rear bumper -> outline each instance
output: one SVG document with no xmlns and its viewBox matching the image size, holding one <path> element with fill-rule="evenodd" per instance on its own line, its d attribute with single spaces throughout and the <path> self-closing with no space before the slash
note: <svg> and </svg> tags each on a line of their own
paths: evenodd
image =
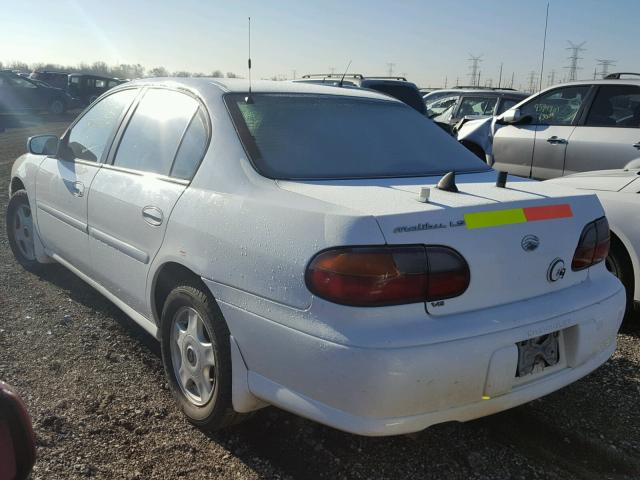
<svg viewBox="0 0 640 480">
<path fill-rule="evenodd" d="M 498 412 L 538 398 L 569 384 L 589 373 L 607 360 L 615 350 L 617 332 L 623 316 L 625 298 L 623 289 L 616 279 L 609 275 L 599 279 L 594 291 L 607 292 L 592 303 L 576 309 L 562 303 L 562 295 L 554 295 L 495 308 L 494 315 L 536 316 L 536 302 L 557 302 L 556 312 L 567 312 L 532 323 L 525 322 L 519 327 L 424 345 L 399 348 L 365 348 L 339 344 L 305 333 L 219 300 L 232 334 L 237 341 L 247 368 L 247 382 L 250 392 L 260 399 L 294 413 L 342 430 L 363 435 L 392 435 L 418 431 L 434 424 L 449 421 L 465 421 Z M 561 331 L 561 362 L 539 373 L 520 378 L 515 377 L 517 358 L 516 342 L 555 331 Z M 591 295 L 591 290 L 584 286 L 584 295 Z M 456 322 L 453 314 L 447 322 Z"/>
</svg>

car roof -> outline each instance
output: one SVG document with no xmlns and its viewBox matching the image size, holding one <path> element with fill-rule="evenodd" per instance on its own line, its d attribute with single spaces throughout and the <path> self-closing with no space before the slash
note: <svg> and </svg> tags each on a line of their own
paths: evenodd
<svg viewBox="0 0 640 480">
<path fill-rule="evenodd" d="M 251 89 L 253 93 L 297 93 L 333 95 L 377 99 L 403 103 L 398 100 L 378 92 L 366 89 L 337 87 L 325 84 L 279 81 L 259 80 L 251 82 Z M 139 79 L 129 82 L 125 85 L 146 85 L 180 87 L 192 90 L 212 93 L 216 91 L 221 95 L 225 93 L 247 93 L 249 89 L 249 82 L 245 79 L 212 78 L 204 77 L 191 78 L 179 77 L 162 77 L 158 78 Z"/>
</svg>

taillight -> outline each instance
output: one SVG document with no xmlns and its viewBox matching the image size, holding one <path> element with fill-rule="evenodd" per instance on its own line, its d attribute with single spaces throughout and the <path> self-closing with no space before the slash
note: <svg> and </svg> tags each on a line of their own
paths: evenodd
<svg viewBox="0 0 640 480">
<path fill-rule="evenodd" d="M 583 230 L 572 261 L 572 270 L 577 271 L 587 268 L 604 260 L 608 254 L 610 243 L 610 237 L 609 226 L 606 217 L 602 217 L 587 224 Z"/>
<path fill-rule="evenodd" d="M 311 292 L 320 297 L 335 303 L 356 306 L 378 306 L 404 304 L 437 300 L 454 297 L 463 293 L 468 288 L 470 275 L 467 263 L 461 255 L 448 247 L 438 246 L 388 246 L 386 247 L 352 247 L 336 248 L 324 251 L 315 256 L 308 266 L 305 277 L 307 286 Z"/>
</svg>

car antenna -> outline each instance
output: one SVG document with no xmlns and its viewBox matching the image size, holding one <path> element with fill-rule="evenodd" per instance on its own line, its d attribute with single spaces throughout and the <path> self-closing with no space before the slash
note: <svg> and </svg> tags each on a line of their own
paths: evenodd
<svg viewBox="0 0 640 480">
<path fill-rule="evenodd" d="M 245 97 L 245 103 L 250 104 L 254 103 L 252 95 L 251 69 L 252 65 L 251 64 L 251 18 L 249 15 L 248 20 L 248 71 L 249 87 L 249 91 L 247 97 Z"/>
<path fill-rule="evenodd" d="M 437 189 L 450 192 L 457 192 L 459 191 L 455 182 L 455 171 L 451 171 L 444 175 L 440 180 L 436 186 Z"/>
<path fill-rule="evenodd" d="M 349 69 L 352 62 L 352 60 L 350 60 L 345 70 L 345 71 L 342 76 L 338 86 L 341 87 L 343 86 L 343 82 L 346 75 Z"/>
</svg>

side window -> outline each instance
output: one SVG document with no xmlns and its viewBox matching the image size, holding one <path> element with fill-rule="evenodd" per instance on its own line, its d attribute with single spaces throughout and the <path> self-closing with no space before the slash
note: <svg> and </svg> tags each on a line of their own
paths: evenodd
<svg viewBox="0 0 640 480">
<path fill-rule="evenodd" d="M 598 92 L 590 109 L 585 123 L 587 126 L 640 127 L 640 87 L 629 85 L 604 85 L 599 88 Z"/>
<path fill-rule="evenodd" d="M 73 84 L 79 84 L 80 80 L 80 78 L 78 77 L 71 77 L 70 79 L 70 83 Z"/>
<path fill-rule="evenodd" d="M 500 114 L 506 111 L 514 106 L 520 102 L 522 100 L 507 99 L 503 99 L 498 111 L 497 114 Z"/>
<path fill-rule="evenodd" d="M 131 103 L 138 91 L 134 89 L 128 89 L 110 95 L 94 105 L 73 127 L 70 132 L 67 144 L 68 150 L 64 156 L 67 160 L 80 159 L 88 161 L 99 161 L 104 153 L 109 138 L 116 127 L 122 113 Z"/>
<path fill-rule="evenodd" d="M 586 85 L 580 85 L 553 90 L 534 99 L 521 108 L 521 112 L 522 116 L 530 115 L 533 119 L 532 124 L 557 125 L 571 125 L 580 109 L 589 90 L 590 86 Z"/>
<path fill-rule="evenodd" d="M 98 88 L 104 88 L 106 84 L 105 80 L 97 79 L 95 81 L 95 87 Z"/>
<path fill-rule="evenodd" d="M 183 138 L 175 158 L 170 175 L 177 178 L 188 180 L 192 178 L 205 152 L 208 136 L 206 117 L 204 111 L 200 108 L 197 113 L 193 118 Z"/>
<path fill-rule="evenodd" d="M 166 175 L 170 173 L 171 167 L 181 139 L 198 106 L 197 101 L 188 95 L 179 92 L 162 89 L 150 89 L 144 95 L 130 121 L 122 138 L 115 157 L 114 165 L 127 168 Z"/>
</svg>

